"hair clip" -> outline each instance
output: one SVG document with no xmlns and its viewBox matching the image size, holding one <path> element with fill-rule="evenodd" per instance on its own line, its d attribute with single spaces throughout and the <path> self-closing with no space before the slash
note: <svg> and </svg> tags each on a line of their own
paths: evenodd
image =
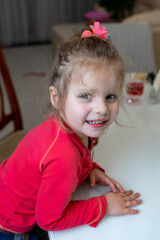
<svg viewBox="0 0 160 240">
<path fill-rule="evenodd" d="M 92 25 L 88 26 L 91 28 L 91 31 L 87 30 L 83 31 L 82 36 L 81 34 L 81 38 L 96 36 L 102 39 L 103 40 L 111 40 L 111 36 L 108 32 L 105 27 L 100 27 L 100 22 L 94 22 L 94 26 Z"/>
</svg>

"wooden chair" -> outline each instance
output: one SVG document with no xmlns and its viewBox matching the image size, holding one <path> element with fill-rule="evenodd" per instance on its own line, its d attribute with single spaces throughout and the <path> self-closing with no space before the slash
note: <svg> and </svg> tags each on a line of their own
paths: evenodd
<svg viewBox="0 0 160 240">
<path fill-rule="evenodd" d="M 0 164 L 5 158 L 9 157 L 17 146 L 20 141 L 24 136 L 27 132 L 23 129 L 22 120 L 19 106 L 14 87 L 12 81 L 3 52 L 1 45 L 0 46 Z M 7 131 L 9 128 L 9 132 Z"/>
<path fill-rule="evenodd" d="M 12 81 L 7 65 L 4 54 L 3 53 L 1 45 L 0 46 L 0 131 L 3 131 L 4 128 L 8 126 L 11 122 L 13 123 L 13 127 L 11 131 L 10 132 L 6 131 L 4 132 L 6 133 L 0 140 L 0 163 L 6 158 L 10 156 L 21 140 L 25 135 L 28 132 L 23 129 L 21 114 L 15 90 Z M 7 114 L 6 107 L 5 100 L 7 100 L 8 99 L 10 110 Z M 46 232 L 45 236 L 42 238 L 45 240 L 49 240 L 48 233 Z M 24 239 L 29 240 L 29 233 L 25 233 Z M 39 228 L 37 228 L 37 239 L 41 239 L 39 235 Z"/>
</svg>

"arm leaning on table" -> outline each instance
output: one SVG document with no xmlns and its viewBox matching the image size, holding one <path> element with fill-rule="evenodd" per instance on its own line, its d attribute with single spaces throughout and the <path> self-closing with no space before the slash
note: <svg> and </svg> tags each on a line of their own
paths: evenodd
<svg viewBox="0 0 160 240">
<path fill-rule="evenodd" d="M 48 166 L 44 169 L 43 174 L 42 181 L 40 189 L 38 196 L 36 214 L 37 212 L 37 219 L 39 226 L 46 230 L 50 231 L 67 229 L 72 228 L 79 225 L 88 224 L 91 226 L 96 227 L 98 223 L 102 220 L 106 212 L 106 200 L 104 196 L 96 197 L 87 200 L 71 201 L 72 195 L 76 188 L 78 183 L 78 176 L 79 166 L 72 165 L 66 173 L 66 169 L 61 169 L 61 171 L 57 171 L 56 163 L 52 164 L 52 161 L 48 161 Z"/>
<path fill-rule="evenodd" d="M 63 157 L 61 151 L 54 151 L 57 147 L 57 143 L 59 146 L 59 141 L 56 142 L 53 149 L 47 154 L 41 165 L 41 171 L 42 177 L 40 189 L 38 194 L 36 212 L 36 216 L 38 224 L 40 227 L 48 231 L 62 230 L 65 229 L 72 228 L 79 225 L 88 224 L 93 227 L 96 227 L 98 223 L 102 220 L 105 215 L 106 211 L 106 199 L 104 196 L 96 197 L 91 198 L 87 200 L 72 201 L 72 193 L 76 190 L 77 186 L 81 184 L 87 177 L 92 168 L 92 164 L 89 155 L 88 150 L 84 148 L 83 144 L 79 142 L 79 139 L 72 138 L 72 141 L 65 141 L 63 137 L 62 141 L 66 143 L 63 149 Z M 95 164 L 93 164 L 93 168 L 98 166 Z"/>
</svg>

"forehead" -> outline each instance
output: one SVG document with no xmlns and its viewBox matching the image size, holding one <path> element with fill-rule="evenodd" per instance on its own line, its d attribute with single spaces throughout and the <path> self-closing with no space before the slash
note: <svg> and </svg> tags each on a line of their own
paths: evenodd
<svg viewBox="0 0 160 240">
<path fill-rule="evenodd" d="M 121 81 L 120 80 L 118 74 L 114 65 L 108 64 L 108 62 L 107 61 L 103 62 L 93 62 L 89 64 L 81 66 L 77 72 L 76 68 L 72 73 L 71 78 L 71 82 L 70 82 L 73 87 L 73 85 L 75 86 L 83 88 L 95 88 L 99 86 L 106 88 L 111 88 L 111 89 L 115 88 L 119 88 L 120 86 Z"/>
</svg>

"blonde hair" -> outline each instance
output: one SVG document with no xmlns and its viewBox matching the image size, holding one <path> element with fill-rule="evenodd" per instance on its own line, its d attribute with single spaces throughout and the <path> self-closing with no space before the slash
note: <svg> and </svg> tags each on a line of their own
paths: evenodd
<svg viewBox="0 0 160 240">
<path fill-rule="evenodd" d="M 71 78 L 73 71 L 76 71 L 77 67 L 81 70 L 83 66 L 89 67 L 90 64 L 94 62 L 100 62 L 105 63 L 109 66 L 115 66 L 115 70 L 117 75 L 117 78 L 120 82 L 120 86 L 122 90 L 124 75 L 124 65 L 122 60 L 117 50 L 110 40 L 105 41 L 100 38 L 96 36 L 81 38 L 82 32 L 78 32 L 69 39 L 61 46 L 57 50 L 56 54 L 54 57 L 54 61 L 53 73 L 50 80 L 50 86 L 54 86 L 56 88 L 59 95 L 59 101 L 58 105 L 55 110 L 53 107 L 54 115 L 58 121 L 62 124 L 61 115 L 61 110 L 67 94 L 68 88 Z"/>
</svg>

